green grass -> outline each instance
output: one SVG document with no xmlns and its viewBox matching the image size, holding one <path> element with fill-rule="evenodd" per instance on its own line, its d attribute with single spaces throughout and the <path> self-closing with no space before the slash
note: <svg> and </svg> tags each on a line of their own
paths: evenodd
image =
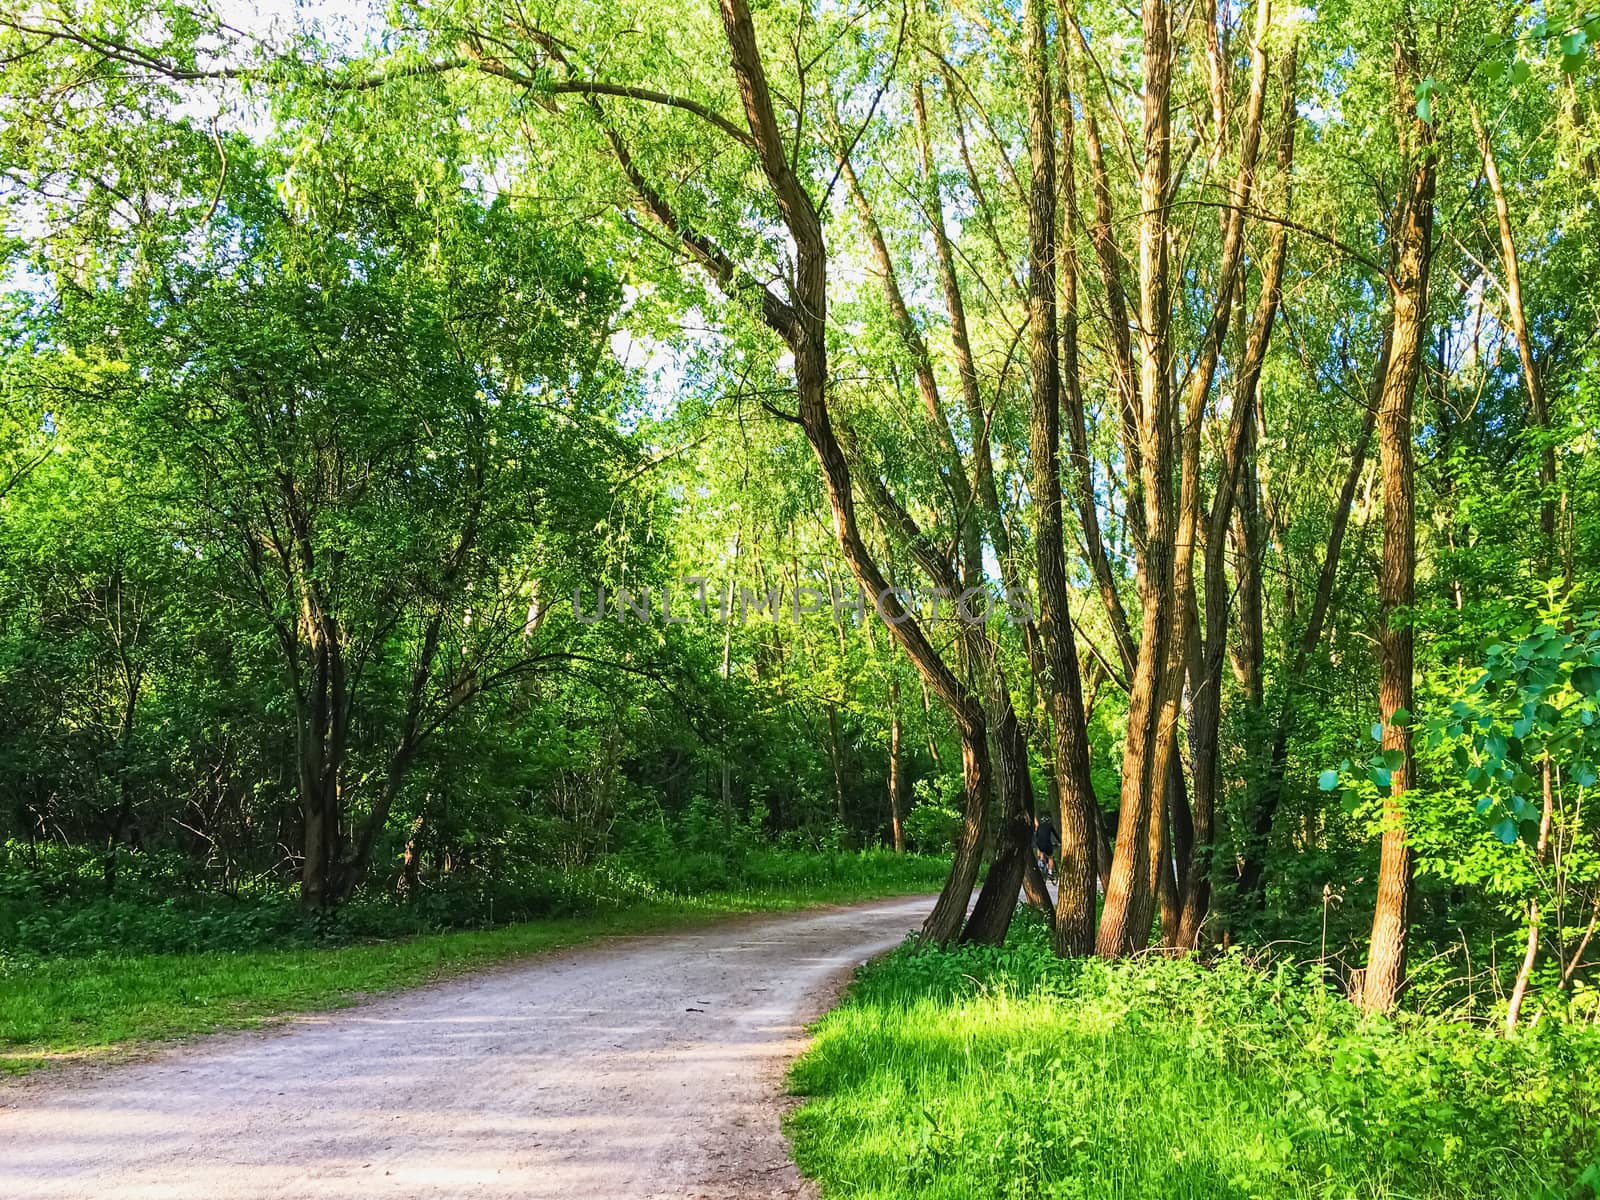
<svg viewBox="0 0 1600 1200">
<path fill-rule="evenodd" d="M 643 900 L 610 912 L 548 919 L 482 930 L 431 933 L 387 941 L 313 947 L 276 946 L 237 951 L 210 950 L 181 954 L 99 955 L 0 960 L 0 1073 L 21 1074 L 72 1059 L 129 1053 L 144 1043 L 254 1026 L 278 1016 L 348 1006 L 366 995 L 405 988 L 479 968 L 606 937 L 684 928 L 729 914 L 796 909 L 821 904 L 851 902 L 936 888 L 945 868 L 937 859 L 907 859 L 896 865 L 830 873 L 827 877 L 692 897 Z"/>
<path fill-rule="evenodd" d="M 1289 1200 L 1437 1200 L 1492 1196 L 1531 1200 L 1594 1195 L 1595 1162 L 1600 1114 L 1600 1034 L 1550 1021 L 1510 1042 L 1486 1029 L 1421 1018 L 1400 1023 L 1364 1019 L 1344 1000 L 1289 966 L 1267 975 L 1231 959 L 1210 970 L 1190 962 L 1061 963 L 1051 958 L 1036 928 L 1024 928 L 1004 950 L 904 950 L 864 971 L 843 1005 L 820 1023 L 817 1042 L 792 1072 L 793 1088 L 811 1099 L 789 1119 L 800 1168 L 820 1182 L 825 1200 L 975 1200 L 992 1197 L 1104 1200 Z"/>
</svg>

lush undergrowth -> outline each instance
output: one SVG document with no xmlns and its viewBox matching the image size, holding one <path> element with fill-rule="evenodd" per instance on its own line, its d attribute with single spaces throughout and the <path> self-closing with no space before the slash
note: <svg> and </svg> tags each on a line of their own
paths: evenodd
<svg viewBox="0 0 1600 1200">
<path fill-rule="evenodd" d="M 1157 1200 L 1314 1197 L 1322 1200 L 1592 1197 L 1600 1193 L 1600 1029 L 1547 1020 L 1509 1040 L 1484 1026 L 1411 1017 L 1395 1022 L 1365 1018 L 1325 985 L 1288 963 L 1264 973 L 1233 957 L 1212 966 L 1158 959 L 1122 964 L 1054 960 L 1036 923 L 1022 921 L 1006 948 L 941 951 L 909 946 L 863 971 L 844 1004 L 822 1022 L 815 1045 L 792 1072 L 794 1090 L 812 1098 L 790 1118 L 797 1159 L 830 1200 L 975 1200 L 985 1197 Z"/>
<path fill-rule="evenodd" d="M 889 853 L 749 852 L 726 866 L 720 880 L 694 895 L 671 890 L 638 869 L 615 862 L 562 876 L 541 876 L 520 894 L 501 880 L 492 896 L 431 893 L 415 905 L 360 898 L 331 918 L 309 919 L 283 894 L 236 899 L 202 895 L 159 901 L 131 897 L 87 899 L 61 873 L 7 873 L 8 926 L 0 932 L 0 1072 L 22 1073 L 68 1057 L 102 1053 L 134 1043 L 247 1026 L 276 1015 L 341 1006 L 373 992 L 402 988 L 467 969 L 601 937 L 670 928 L 721 914 L 785 909 L 937 889 L 948 866 L 940 859 Z"/>
<path fill-rule="evenodd" d="M 149 855 L 120 850 L 109 871 L 103 855 L 78 847 L 27 847 L 13 843 L 0 847 L 0 961 L 94 955 L 111 949 L 119 953 L 178 953 L 272 947 L 307 947 L 459 929 L 483 929 L 523 921 L 603 915 L 651 904 L 691 905 L 708 896 L 718 906 L 744 895 L 768 899 L 793 893 L 820 900 L 940 887 L 948 862 L 933 856 L 745 847 L 716 854 L 668 845 L 570 870 L 555 870 L 516 859 L 427 881 L 407 900 L 388 889 L 371 888 L 329 912 L 309 916 L 301 908 L 290 880 L 258 879 L 224 892 L 179 855 Z"/>
</svg>

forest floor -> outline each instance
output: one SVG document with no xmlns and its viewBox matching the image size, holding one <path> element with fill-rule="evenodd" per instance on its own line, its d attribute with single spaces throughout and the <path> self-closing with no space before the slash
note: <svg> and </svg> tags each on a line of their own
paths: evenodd
<svg viewBox="0 0 1600 1200">
<path fill-rule="evenodd" d="M 232 1197 L 669 1197 L 702 1200 L 811 1195 L 790 1161 L 781 1128 L 784 1065 L 802 1048 L 805 1027 L 831 1004 L 855 966 L 897 944 L 920 923 L 931 901 L 922 897 L 788 915 L 736 918 L 681 932 L 616 939 L 386 997 L 353 1009 L 297 1018 L 282 1026 L 159 1051 L 147 1062 L 112 1067 L 87 1065 L 21 1080 L 0 1089 L 0 1194 L 12 1199 L 72 1197 L 228 1200 Z"/>
</svg>

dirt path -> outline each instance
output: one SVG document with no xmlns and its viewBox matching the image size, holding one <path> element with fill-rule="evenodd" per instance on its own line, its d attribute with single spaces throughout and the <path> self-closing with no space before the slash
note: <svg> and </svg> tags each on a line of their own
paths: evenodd
<svg viewBox="0 0 1600 1200">
<path fill-rule="evenodd" d="M 201 1200 L 327 1197 L 714 1198 L 807 1196 L 780 1132 L 782 1069 L 802 1043 L 804 1025 L 826 1007 L 852 967 L 899 942 L 926 915 L 931 899 L 920 898 L 791 915 L 737 920 L 690 933 L 622 939 L 383 999 L 351 1010 L 302 1019 L 275 1031 L 224 1037 L 164 1053 L 153 1062 L 99 1071 L 79 1080 L 43 1079 L 0 1091 L 0 1197 Z"/>
</svg>

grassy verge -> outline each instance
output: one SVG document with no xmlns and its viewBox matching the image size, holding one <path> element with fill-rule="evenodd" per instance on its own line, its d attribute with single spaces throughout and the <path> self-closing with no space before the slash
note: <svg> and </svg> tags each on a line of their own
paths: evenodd
<svg viewBox="0 0 1600 1200">
<path fill-rule="evenodd" d="M 410 987 L 476 968 L 606 937 L 683 928 L 728 914 L 788 910 L 823 904 L 853 902 L 938 888 L 945 866 L 936 859 L 908 859 L 899 864 L 827 878 L 688 897 L 641 900 L 612 911 L 547 919 L 481 930 L 429 933 L 400 939 L 325 946 L 272 946 L 236 951 L 210 950 L 180 954 L 93 955 L 0 960 L 0 1074 L 21 1074 L 67 1060 L 126 1052 L 144 1043 L 254 1026 L 277 1016 L 348 1006 L 366 995 Z"/>
<path fill-rule="evenodd" d="M 1511 1041 L 1476 1026 L 1417 1019 L 1401 1023 L 1362 1019 L 1348 1003 L 1289 966 L 1267 975 L 1231 959 L 1210 970 L 1188 962 L 1061 963 L 1051 958 L 1037 929 L 1024 927 L 1005 949 L 907 950 L 865 969 L 843 1005 L 822 1022 L 814 1048 L 794 1068 L 792 1086 L 811 1099 L 790 1118 L 790 1132 L 802 1170 L 820 1181 L 825 1200 L 976 1200 L 983 1197 L 1202 1200 L 1238 1197 L 1413 1200 L 1492 1196 L 1531 1200 L 1594 1196 L 1600 1179 L 1600 1032 L 1550 1021 Z"/>
</svg>

